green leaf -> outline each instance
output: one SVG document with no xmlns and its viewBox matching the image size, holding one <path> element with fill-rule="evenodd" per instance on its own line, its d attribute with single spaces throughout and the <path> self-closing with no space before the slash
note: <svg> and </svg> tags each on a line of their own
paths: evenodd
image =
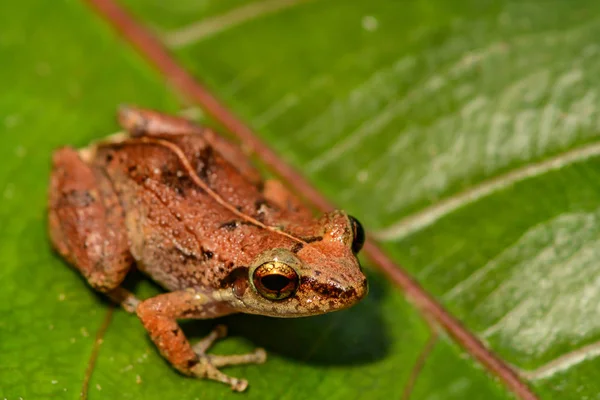
<svg viewBox="0 0 600 400">
<path fill-rule="evenodd" d="M 534 371 L 573 353 L 589 357 L 583 362 L 568 362 L 565 368 L 533 380 L 540 394 L 563 398 L 583 398 L 599 392 L 594 377 L 594 331 L 593 251 L 595 207 L 593 158 L 562 164 L 566 152 L 593 148 L 595 113 L 594 103 L 596 7 L 592 1 L 556 1 L 549 3 L 496 2 L 290 1 L 179 1 L 174 5 L 130 0 L 126 3 L 173 47 L 182 62 L 240 114 L 287 160 L 305 173 L 326 195 L 359 217 L 386 241 L 388 250 L 476 333 L 493 332 L 486 340 L 500 355 L 524 370 Z M 366 300 L 351 310 L 299 320 L 281 320 L 241 315 L 225 318 L 233 336 L 215 346 L 214 353 L 239 353 L 263 345 L 270 352 L 267 364 L 227 369 L 228 374 L 246 377 L 252 386 L 246 395 L 233 394 L 223 385 L 179 376 L 158 354 L 136 317 L 117 309 L 111 319 L 107 303 L 87 287 L 82 279 L 50 250 L 46 232 L 46 192 L 52 150 L 61 145 L 81 146 L 118 129 L 113 116 L 118 103 L 131 103 L 173 112 L 179 110 L 179 98 L 157 73 L 88 8 L 75 0 L 28 0 L 2 4 L 0 14 L 8 16 L 0 29 L 4 97 L 0 97 L 0 252 L 2 256 L 0 306 L 0 399 L 79 398 L 92 354 L 96 334 L 108 323 L 89 384 L 89 398 L 400 398 L 431 333 L 429 325 L 400 292 L 370 267 L 371 293 Z M 447 337 L 439 337 L 416 379 L 412 399 L 508 399 L 511 395 Z M 551 156 L 559 160 L 528 179 L 506 180 L 511 171 L 528 171 Z M 525 312 L 521 331 L 495 322 L 514 309 Z M 196 321 L 183 326 L 194 341 L 206 334 L 215 321 Z M 193 25 L 201 37 L 185 42 L 184 27 L 210 17 L 214 25 Z M 508 182 L 475 197 L 478 188 L 495 181 Z M 137 291 L 147 296 L 158 292 L 155 287 L 143 281 Z M 434 212 L 449 199 L 464 199 L 443 213 Z M 422 215 L 428 224 L 414 225 L 412 217 Z M 586 326 L 573 323 L 581 312 Z M 563 238 L 574 232 L 572 243 Z"/>
</svg>

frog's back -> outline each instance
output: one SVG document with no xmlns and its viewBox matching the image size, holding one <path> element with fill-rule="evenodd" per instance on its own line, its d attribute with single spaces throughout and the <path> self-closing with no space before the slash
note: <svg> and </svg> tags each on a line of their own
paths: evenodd
<svg viewBox="0 0 600 400">
<path fill-rule="evenodd" d="M 220 287 L 234 270 L 247 265 L 265 247 L 290 247 L 289 238 L 270 232 L 239 217 L 241 213 L 269 225 L 283 218 L 285 213 L 262 194 L 260 183 L 249 179 L 227 160 L 208 142 L 198 135 L 181 135 L 168 141 L 135 139 L 99 147 L 94 161 L 109 175 L 125 211 L 125 218 L 132 254 L 138 263 L 138 267 L 167 289 L 175 290 L 187 287 Z"/>
</svg>

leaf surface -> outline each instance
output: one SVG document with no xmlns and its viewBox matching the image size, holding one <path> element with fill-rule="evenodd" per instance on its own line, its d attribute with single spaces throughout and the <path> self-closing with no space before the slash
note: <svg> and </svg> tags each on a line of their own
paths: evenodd
<svg viewBox="0 0 600 400">
<path fill-rule="evenodd" d="M 598 392 L 594 378 L 595 304 L 595 168 L 593 156 L 580 159 L 578 151 L 593 149 L 597 122 L 594 84 L 599 61 L 595 43 L 597 6 L 591 1 L 553 1 L 551 7 L 535 2 L 438 2 L 344 1 L 180 1 L 174 6 L 131 0 L 124 2 L 168 43 L 184 65 L 202 79 L 286 159 L 304 173 L 332 200 L 358 217 L 385 242 L 390 254 L 505 359 L 532 375 L 538 393 L 549 398 L 584 398 Z M 89 386 L 89 398 L 240 398 L 221 385 L 181 377 L 160 357 L 136 318 L 119 310 L 107 321 L 108 305 L 51 251 L 46 234 L 46 190 L 52 150 L 61 145 L 80 146 L 117 130 L 113 112 L 119 103 L 131 103 L 175 112 L 181 100 L 143 59 L 121 40 L 92 11 L 79 2 L 28 0 L 1 5 L 0 13 L 12 16 L 2 26 L 0 42 L 6 84 L 1 98 L 0 237 L 2 290 L 0 294 L 0 397 L 10 399 L 79 398 L 98 330 L 108 321 Z M 225 319 L 233 336 L 217 344 L 214 353 L 239 353 L 264 345 L 270 356 L 267 364 L 227 369 L 228 374 L 249 378 L 251 387 L 245 398 L 401 398 L 417 359 L 432 334 L 427 323 L 393 286 L 370 267 L 370 297 L 353 309 L 324 316 L 289 321 L 239 315 Z M 444 335 L 435 344 L 415 382 L 412 399 L 507 399 L 511 395 Z M 184 329 L 194 341 L 208 332 L 214 321 L 185 322 Z M 591 357 L 541 375 L 538 370 L 575 353 Z M 458 205 L 418 225 L 410 222 L 456 198 Z M 501 184 L 474 198 L 465 195 L 497 180 Z M 511 171 L 526 171 L 541 164 L 540 172 L 506 180 Z M 190 26 L 203 35 L 186 43 L 180 36 Z M 154 286 L 143 282 L 137 290 L 144 297 L 158 292 Z M 559 159 L 557 166 L 543 168 L 545 160 Z M 573 162 L 560 163 L 574 151 Z"/>
</svg>

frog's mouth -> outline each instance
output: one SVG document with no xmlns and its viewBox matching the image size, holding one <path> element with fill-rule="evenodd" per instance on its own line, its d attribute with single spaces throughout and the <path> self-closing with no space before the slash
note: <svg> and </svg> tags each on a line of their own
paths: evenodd
<svg viewBox="0 0 600 400">
<path fill-rule="evenodd" d="M 354 305 L 364 298 L 368 293 L 368 283 L 366 278 L 357 284 L 352 286 L 344 287 L 334 282 L 328 283 L 322 283 L 310 277 L 302 277 L 300 286 L 297 292 L 291 297 L 280 302 L 278 312 L 275 316 L 287 318 L 300 317 L 327 313 L 348 308 Z"/>
<path fill-rule="evenodd" d="M 368 293 L 368 284 L 366 278 L 363 280 L 362 285 L 352 286 L 345 288 L 336 283 L 322 283 L 311 277 L 301 277 L 301 285 L 311 289 L 311 290 L 325 298 L 332 299 L 342 300 L 355 299 L 360 300 Z"/>
</svg>

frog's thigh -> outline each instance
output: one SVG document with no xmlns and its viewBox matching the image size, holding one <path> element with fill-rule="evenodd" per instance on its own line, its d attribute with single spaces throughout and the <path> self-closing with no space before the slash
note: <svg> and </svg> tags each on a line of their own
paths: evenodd
<svg viewBox="0 0 600 400">
<path fill-rule="evenodd" d="M 127 131 L 132 137 L 147 136 L 173 136 L 191 134 L 202 134 L 205 129 L 183 118 L 161 113 L 156 111 L 128 106 L 121 106 L 118 111 L 118 120 L 121 127 Z"/>
<path fill-rule="evenodd" d="M 261 181 L 261 176 L 259 172 L 250 162 L 247 154 L 236 144 L 220 136 L 210 129 L 206 129 L 186 119 L 150 110 L 127 106 L 121 106 L 118 112 L 118 119 L 122 127 L 133 137 L 148 136 L 164 137 L 183 135 L 198 135 L 218 152 L 242 174 L 250 181 L 257 184 Z"/>
<path fill-rule="evenodd" d="M 123 219 L 123 211 L 110 184 L 102 174 L 95 171 L 79 157 L 78 152 L 71 148 L 64 148 L 54 152 L 49 195 L 49 230 L 52 243 L 62 256 L 78 269 L 95 289 L 104 292 L 111 292 L 120 285 L 132 263 L 132 259 L 128 249 L 128 244 Z"/>
<path fill-rule="evenodd" d="M 270 179 L 265 181 L 263 189 L 263 194 L 266 198 L 282 208 L 291 211 L 305 213 L 308 215 L 312 215 L 312 213 L 308 207 L 294 194 L 278 180 Z"/>
</svg>

